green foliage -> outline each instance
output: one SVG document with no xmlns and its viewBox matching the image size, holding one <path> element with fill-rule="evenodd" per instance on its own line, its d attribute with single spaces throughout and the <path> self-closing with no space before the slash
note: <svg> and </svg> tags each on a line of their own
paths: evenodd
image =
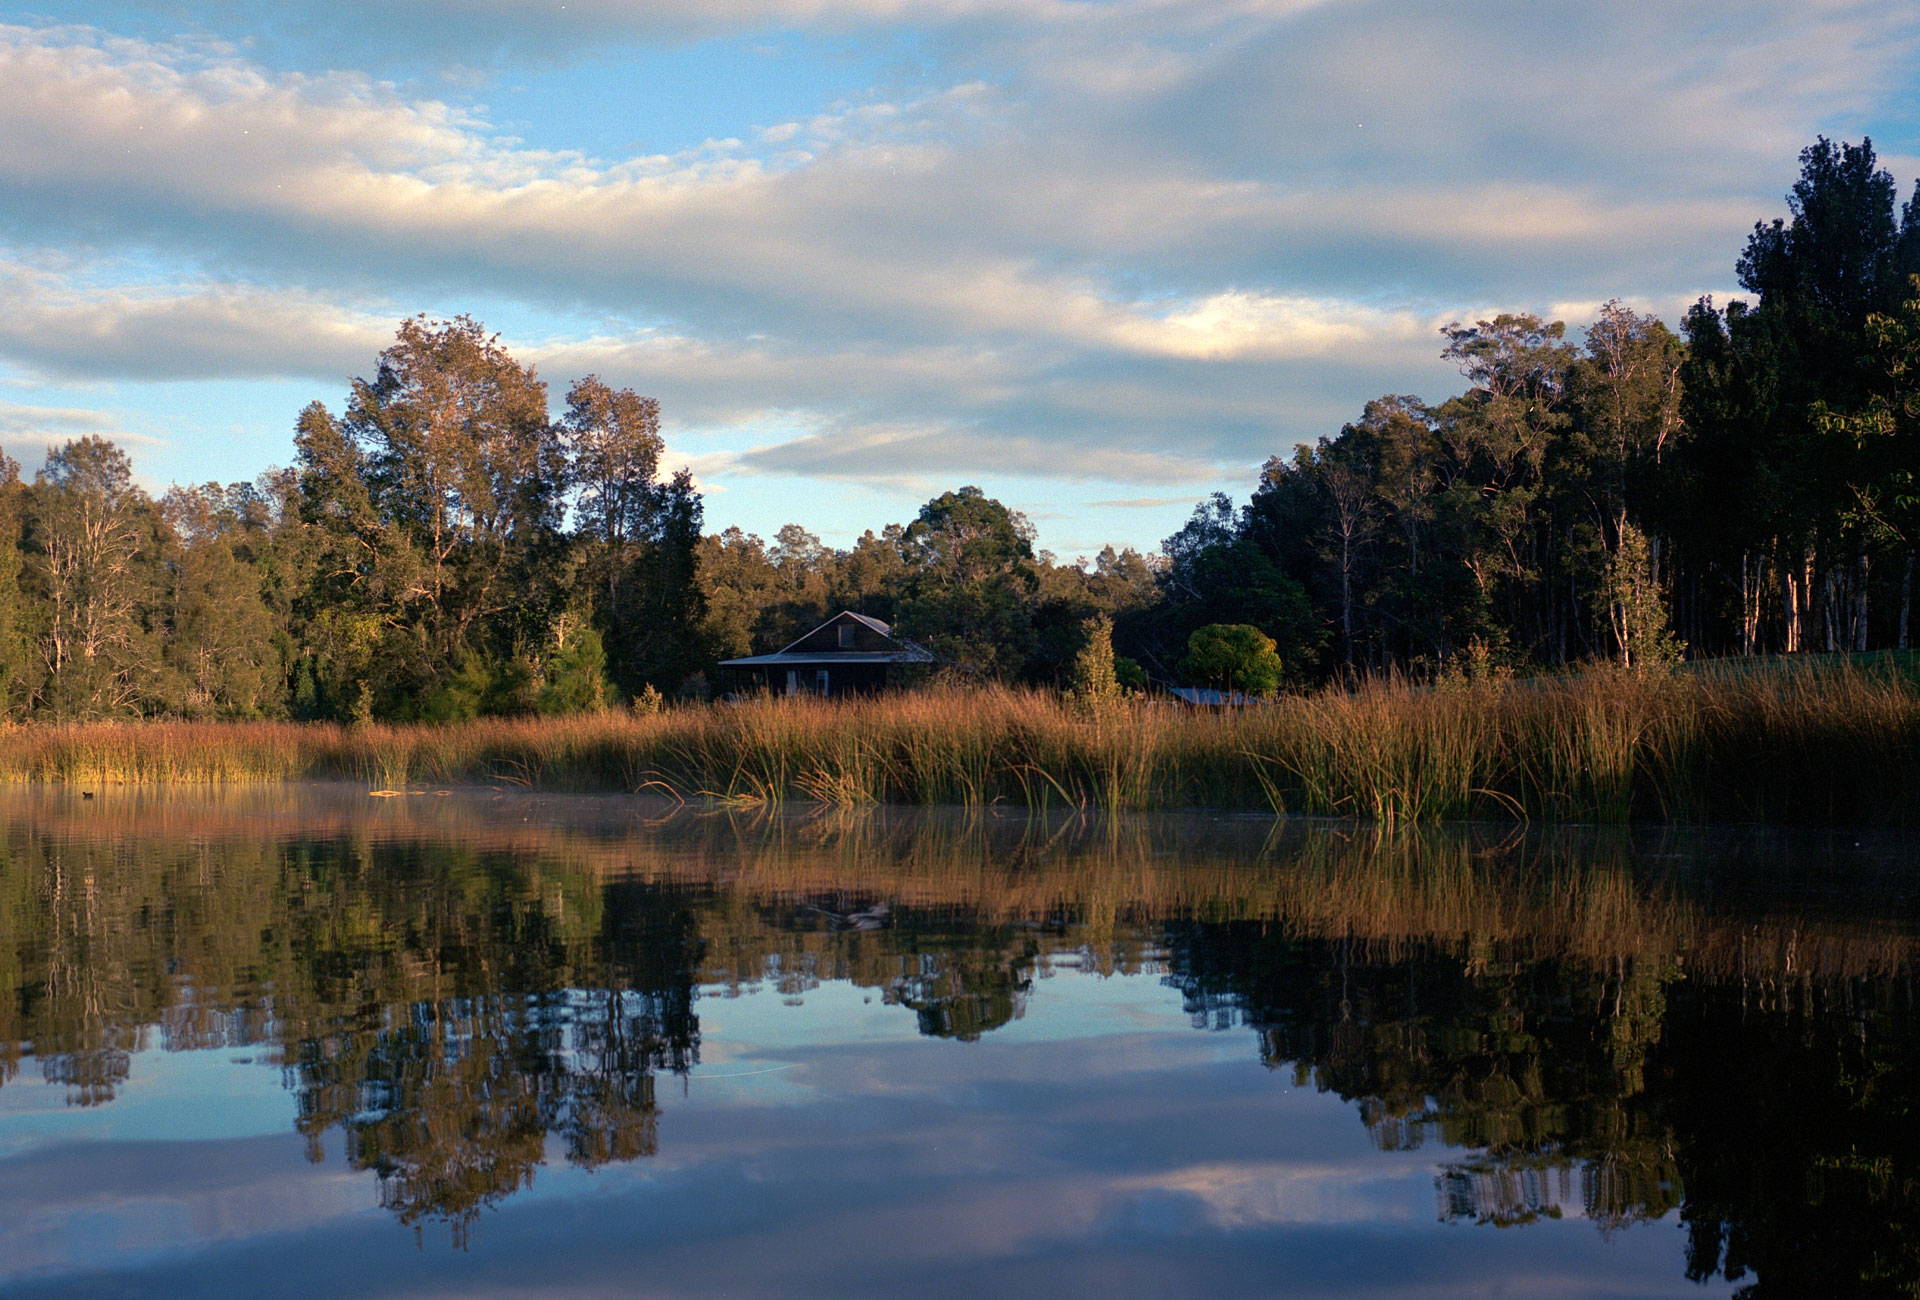
<svg viewBox="0 0 1920 1300">
<path fill-rule="evenodd" d="M 1269 696 L 1276 692 L 1282 680 L 1284 669 L 1274 641 L 1255 627 L 1242 624 L 1213 624 L 1196 630 L 1189 638 L 1187 655 L 1180 663 L 1180 672 L 1191 681 L 1257 697 Z"/>
<path fill-rule="evenodd" d="M 1327 638 L 1304 583 L 1281 566 L 1254 538 L 1251 518 L 1236 520 L 1230 498 L 1218 493 L 1199 505 L 1185 527 L 1162 545 L 1168 561 L 1160 579 L 1163 601 L 1156 635 L 1148 650 L 1166 664 L 1185 649 L 1194 630 L 1212 624 L 1242 624 L 1254 627 L 1275 643 L 1286 661 L 1305 665 L 1318 659 Z"/>
<path fill-rule="evenodd" d="M 1041 585 L 1031 545 L 1032 527 L 1025 518 L 970 485 L 931 500 L 902 534 L 901 547 L 906 577 L 898 622 L 900 632 L 928 646 L 944 661 L 968 675 L 1009 680 L 1021 672 L 1033 647 L 1032 599 Z"/>
<path fill-rule="evenodd" d="M 1096 706 L 1110 703 L 1120 698 L 1121 688 L 1112 641 L 1113 626 L 1111 619 L 1101 616 L 1083 625 L 1083 646 L 1075 658 L 1069 688 L 1071 693 L 1082 702 Z"/>
<path fill-rule="evenodd" d="M 612 689 L 606 677 L 606 657 L 599 633 L 589 626 L 578 629 L 568 642 L 549 658 L 536 704 L 538 712 L 548 716 L 592 711 L 607 707 Z"/>
<path fill-rule="evenodd" d="M 32 653 L 35 631 L 31 619 L 35 611 L 22 584 L 25 567 L 21 545 L 27 502 L 27 488 L 20 481 L 18 463 L 0 451 L 0 723 L 25 715 L 35 692 L 34 657 Z"/>
<path fill-rule="evenodd" d="M 474 652 L 463 656 L 450 672 L 444 673 L 420 694 L 417 705 L 418 720 L 439 723 L 466 721 L 496 711 L 490 707 L 498 697 L 496 667 Z"/>
<path fill-rule="evenodd" d="M 1672 665 L 1682 657 L 1684 647 L 1671 632 L 1664 600 L 1655 575 L 1647 537 L 1630 523 L 1623 526 L 1618 548 L 1610 559 L 1599 591 L 1624 667 L 1646 670 Z"/>
</svg>

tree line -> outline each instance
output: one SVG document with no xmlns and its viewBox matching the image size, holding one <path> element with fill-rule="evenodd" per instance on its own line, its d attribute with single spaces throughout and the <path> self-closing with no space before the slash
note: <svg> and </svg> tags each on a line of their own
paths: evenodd
<svg viewBox="0 0 1920 1300">
<path fill-rule="evenodd" d="M 1216 493 L 1154 555 L 1116 547 L 1072 563 L 1036 549 L 1027 519 L 970 486 L 837 550 L 795 523 L 766 540 L 735 528 L 704 535 L 702 498 L 688 473 L 663 474 L 658 402 L 589 375 L 570 385 L 555 420 L 546 383 L 472 319 L 407 321 L 337 414 L 315 402 L 298 417 L 294 465 L 247 483 L 174 487 L 156 500 L 137 486 L 126 453 L 100 436 L 55 449 L 30 483 L 0 454 L 0 712 L 9 717 L 155 716 L 429 720 L 584 709 L 723 689 L 718 660 L 776 649 L 840 608 L 880 617 L 935 650 L 947 672 L 970 678 L 1069 686 L 1089 674 L 1138 685 L 1151 678 L 1267 688 L 1389 671 L 1431 673 L 1614 660 L 1633 667 L 1690 656 L 1909 648 L 1920 481 L 1920 190 L 1904 206 L 1870 145 L 1820 140 L 1803 151 L 1785 216 L 1757 224 L 1735 266 L 1749 301 L 1698 301 L 1674 330 L 1610 301 L 1572 342 L 1564 323 L 1513 313 L 1442 331 L 1468 389 L 1440 403 L 1383 395 L 1336 434 L 1269 460 L 1244 506 Z"/>
</svg>

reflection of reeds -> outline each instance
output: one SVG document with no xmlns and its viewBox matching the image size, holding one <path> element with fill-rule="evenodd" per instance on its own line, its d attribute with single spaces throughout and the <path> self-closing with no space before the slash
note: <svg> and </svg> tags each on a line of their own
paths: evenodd
<svg viewBox="0 0 1920 1300">
<path fill-rule="evenodd" d="M 1133 947 L 1101 958 L 1129 965 L 1152 947 L 1154 926 L 1167 920 L 1262 921 L 1303 939 L 1350 938 L 1380 961 L 1436 945 L 1475 966 L 1553 958 L 1601 970 L 1627 962 L 1714 978 L 1769 982 L 1886 976 L 1911 969 L 1914 943 L 1880 907 L 1810 915 L 1801 907 L 1696 902 L 1687 872 L 1647 872 L 1644 860 L 1727 858 L 1718 892 L 1732 874 L 1781 878 L 1812 867 L 1800 842 L 1751 833 L 1738 844 L 1690 832 L 1653 841 L 1622 828 L 1388 830 L 1340 823 L 1177 817 L 993 816 L 983 811 L 917 812 L 840 807 L 815 816 L 771 815 L 744 805 L 725 811 L 511 793 L 410 796 L 371 803 L 348 787 L 252 788 L 216 793 L 127 792 L 85 802 L 58 788 L 0 796 L 0 817 L 11 809 L 54 838 L 193 845 L 239 840 L 255 846 L 341 840 L 512 858 L 541 876 L 575 881 L 567 895 L 589 899 L 599 880 L 640 878 L 674 886 L 724 884 L 749 912 L 777 899 L 872 901 L 966 916 L 981 923 L 1046 928 L 1067 947 L 1100 946 L 1124 931 Z"/>
<path fill-rule="evenodd" d="M 1386 824 L 1472 818 L 1623 822 L 1635 818 L 1911 823 L 1920 815 L 1920 693 L 1891 673 L 1811 664 L 1787 671 L 1665 677 L 1601 670 L 1564 678 L 1431 689 L 1389 682 L 1292 698 L 1238 713 L 1195 713 L 1143 702 L 1088 711 L 1042 693 L 996 690 L 930 692 L 853 701 L 766 698 L 646 716 L 610 713 L 559 719 L 493 719 L 445 727 L 182 723 L 98 724 L 13 728 L 0 745 L 0 778 L 90 783 L 357 780 L 398 788 L 407 781 L 499 783 L 560 790 L 654 790 L 755 806 L 899 803 L 1114 810 L 1206 806 L 1358 817 Z"/>
</svg>

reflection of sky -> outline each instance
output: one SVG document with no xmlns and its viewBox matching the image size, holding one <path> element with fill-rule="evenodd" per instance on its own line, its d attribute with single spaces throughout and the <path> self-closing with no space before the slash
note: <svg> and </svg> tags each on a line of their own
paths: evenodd
<svg viewBox="0 0 1920 1300">
<path fill-rule="evenodd" d="M 101 1107 L 68 1110 L 31 1061 L 0 1093 L 0 1292 L 9 1295 L 552 1295 L 765 1296 L 1211 1295 L 1582 1296 L 1710 1294 L 1684 1280 L 1680 1233 L 1665 1222 L 1604 1239 L 1589 1225 L 1561 1222 L 1502 1232 L 1436 1222 L 1432 1171 L 1439 1152 L 1379 1153 L 1350 1107 L 1261 1066 L 1246 1032 L 1195 1032 L 1175 992 L 1153 978 L 1062 973 L 1036 984 L 1024 1017 L 972 1044 L 920 1038 L 912 1013 L 850 984 L 822 984 L 793 1006 L 771 991 L 699 999 L 703 1062 L 687 1080 L 660 1080 L 659 1156 L 588 1173 L 565 1166 L 556 1147 L 531 1189 L 483 1215 L 464 1254 L 431 1225 L 421 1241 L 376 1205 L 373 1175 L 349 1173 L 331 1132 L 322 1164 L 308 1164 L 278 1072 L 239 1052 L 139 1053 L 120 1099 Z"/>
</svg>

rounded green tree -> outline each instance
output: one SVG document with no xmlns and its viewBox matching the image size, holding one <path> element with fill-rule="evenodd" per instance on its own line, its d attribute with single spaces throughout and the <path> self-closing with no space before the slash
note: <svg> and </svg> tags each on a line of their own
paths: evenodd
<svg viewBox="0 0 1920 1300">
<path fill-rule="evenodd" d="M 1256 696 L 1266 696 L 1277 692 L 1283 672 L 1275 641 L 1256 628 L 1246 624 L 1212 624 L 1197 629 L 1188 639 L 1188 653 L 1179 666 L 1180 672 L 1190 681 Z"/>
</svg>

